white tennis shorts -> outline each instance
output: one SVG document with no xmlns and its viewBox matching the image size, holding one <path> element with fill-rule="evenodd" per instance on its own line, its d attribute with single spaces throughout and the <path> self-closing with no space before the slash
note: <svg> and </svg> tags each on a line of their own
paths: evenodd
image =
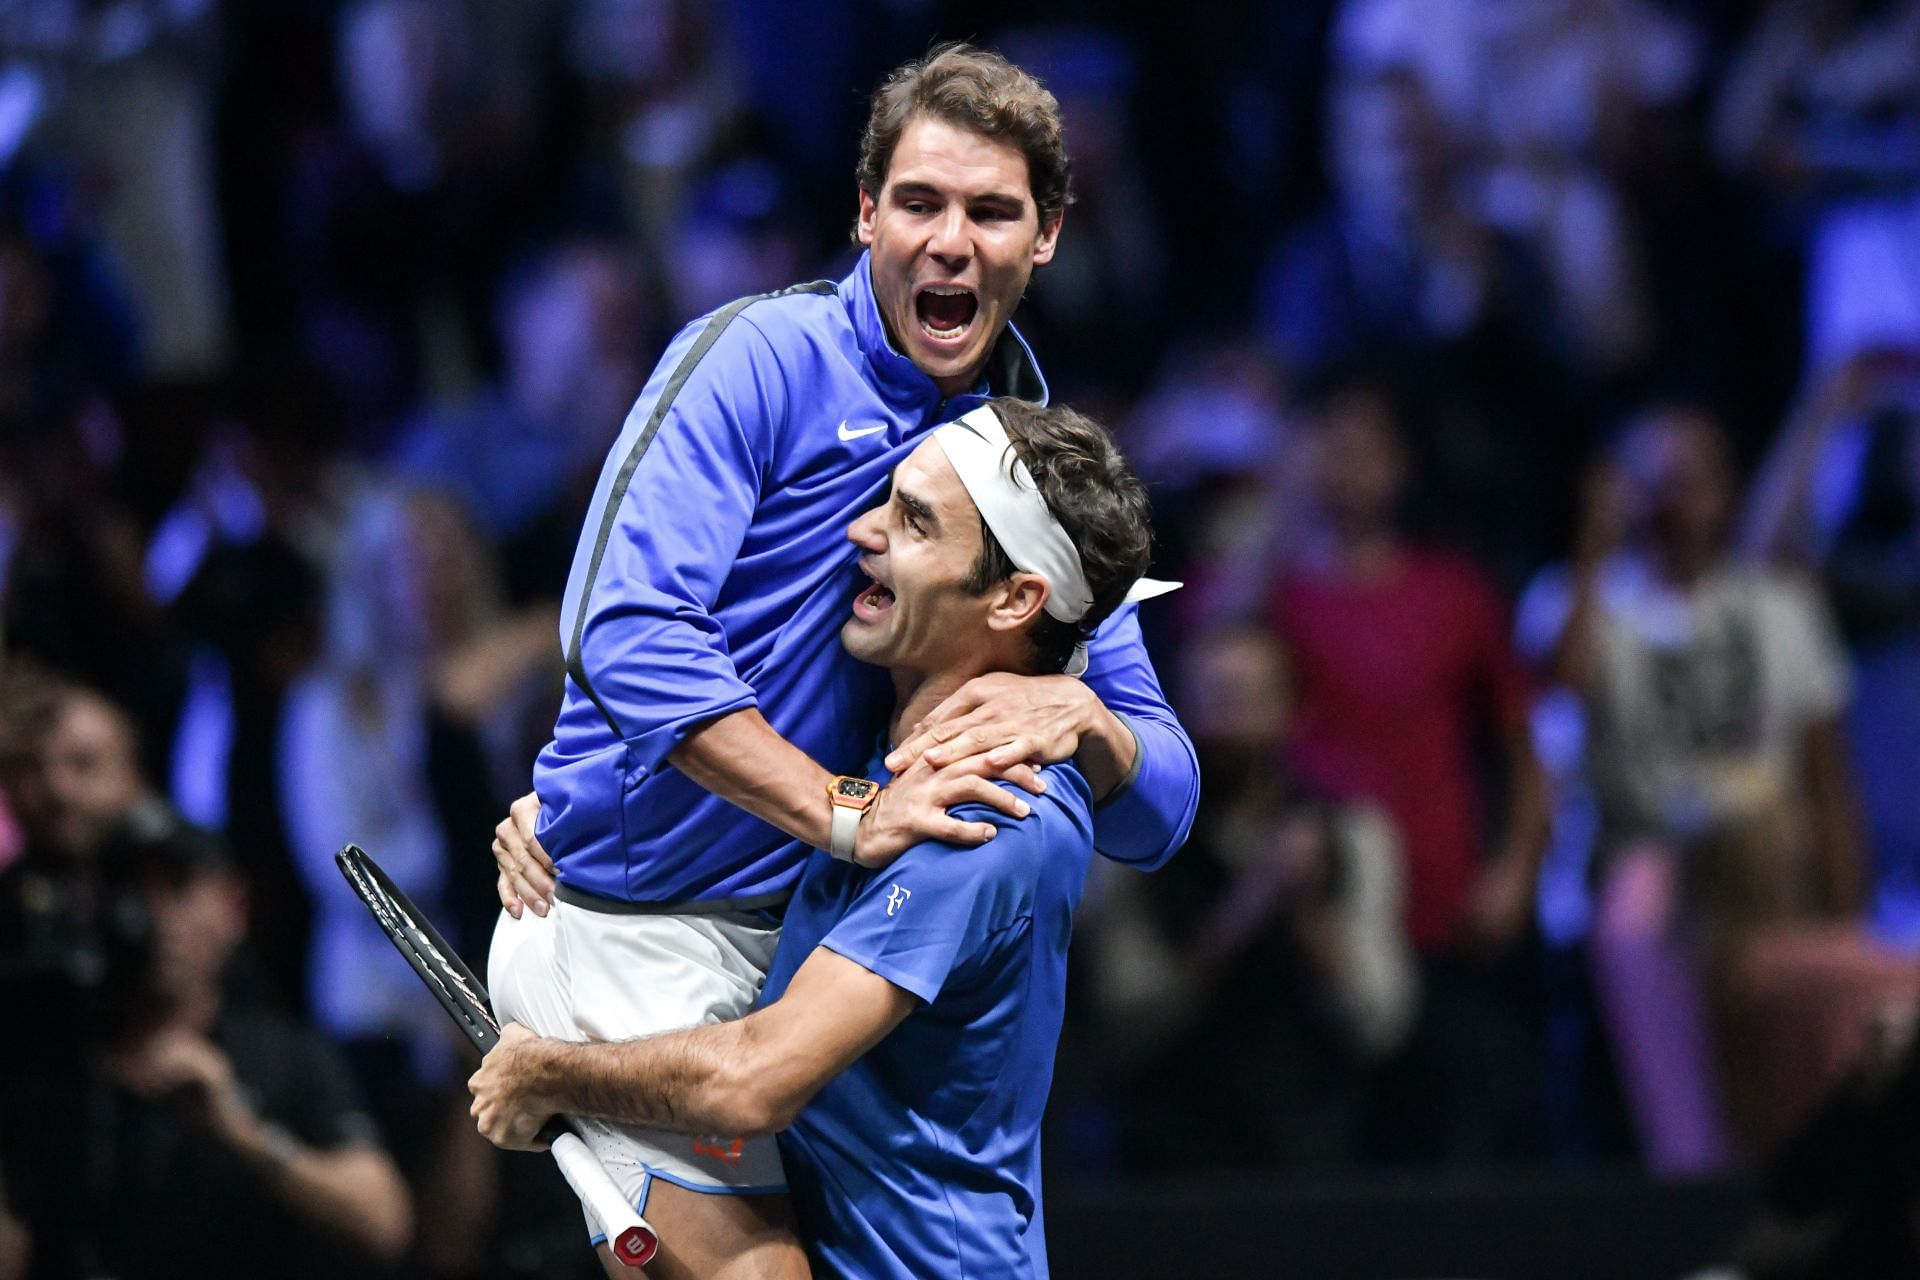
<svg viewBox="0 0 1920 1280">
<path fill-rule="evenodd" d="M 487 974 L 494 1008 L 502 1023 L 515 1020 L 544 1036 L 573 1042 L 629 1039 L 745 1016 L 761 989 L 778 940 L 779 927 L 753 914 L 628 914 L 604 912 L 557 901 L 545 918 L 526 910 L 518 921 L 502 911 L 492 942 Z M 787 1189 L 775 1137 L 685 1134 L 581 1120 L 583 1138 L 641 1214 L 655 1178 L 698 1192 L 718 1194 L 775 1194 Z M 603 1235 L 599 1222 L 587 1211 L 589 1234 L 596 1239 Z"/>
</svg>

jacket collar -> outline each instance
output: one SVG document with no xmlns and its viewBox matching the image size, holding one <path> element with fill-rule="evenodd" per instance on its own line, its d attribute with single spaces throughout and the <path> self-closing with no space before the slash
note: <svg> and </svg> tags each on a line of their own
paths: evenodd
<svg viewBox="0 0 1920 1280">
<path fill-rule="evenodd" d="M 894 347 L 886 331 L 871 284 L 870 254 L 864 251 L 838 291 L 848 311 L 860 350 L 874 371 L 876 382 L 888 402 L 928 413 L 941 406 L 943 398 L 933 380 Z M 981 386 L 946 402 L 944 417 L 956 417 L 991 396 L 1012 396 L 1045 405 L 1049 401 L 1049 388 L 1024 337 L 1010 322 L 990 352 Z"/>
</svg>

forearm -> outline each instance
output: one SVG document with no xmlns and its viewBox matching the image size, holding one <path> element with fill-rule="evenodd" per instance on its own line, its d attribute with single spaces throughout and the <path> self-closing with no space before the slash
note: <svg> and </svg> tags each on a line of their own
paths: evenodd
<svg viewBox="0 0 1920 1280">
<path fill-rule="evenodd" d="M 631 1041 L 577 1044 L 541 1040 L 531 1066 L 529 1093 L 544 1111 L 592 1117 L 617 1123 L 682 1132 L 747 1136 L 784 1129 L 804 1099 L 781 1098 L 771 1065 L 760 1070 L 751 1063 L 754 1032 L 745 1018 Z"/>
<path fill-rule="evenodd" d="M 1110 799 L 1124 784 L 1132 782 L 1139 749 L 1139 742 L 1134 732 L 1124 720 L 1096 700 L 1092 723 L 1082 735 L 1074 760 L 1097 803 Z"/>
<path fill-rule="evenodd" d="M 1121 723 L 1138 741 L 1131 780 L 1109 795 L 1095 815 L 1096 848 L 1109 859 L 1150 871 L 1164 865 L 1185 841 L 1198 809 L 1200 784 L 1197 757 L 1188 738 L 1177 727 L 1155 719 L 1134 716 Z"/>
<path fill-rule="evenodd" d="M 391 1262 L 404 1254 L 412 1236 L 412 1209 L 409 1191 L 388 1156 L 370 1146 L 352 1146 L 332 1152 L 309 1147 L 282 1131 L 262 1126 L 257 1138 L 242 1144 L 241 1154 L 289 1209 L 377 1258 Z"/>
<path fill-rule="evenodd" d="M 1744 553 L 1761 560 L 1795 562 L 1807 557 L 1811 533 L 1808 497 L 1814 471 L 1834 413 L 1824 396 L 1804 395 L 1780 430 L 1774 452 L 1764 463 L 1753 485 L 1737 541 Z"/>
<path fill-rule="evenodd" d="M 693 732 L 668 757 L 671 763 L 697 784 L 814 848 L 828 848 L 831 814 L 825 791 L 833 775 L 775 731 L 758 710 L 749 708 L 724 715 Z"/>
</svg>

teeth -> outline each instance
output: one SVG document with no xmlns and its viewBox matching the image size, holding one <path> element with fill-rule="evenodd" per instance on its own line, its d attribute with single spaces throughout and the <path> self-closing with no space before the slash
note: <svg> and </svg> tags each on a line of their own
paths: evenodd
<svg viewBox="0 0 1920 1280">
<path fill-rule="evenodd" d="M 961 286 L 933 286 L 924 291 L 942 297 L 960 296 L 966 296 L 971 294 L 971 290 Z"/>
</svg>

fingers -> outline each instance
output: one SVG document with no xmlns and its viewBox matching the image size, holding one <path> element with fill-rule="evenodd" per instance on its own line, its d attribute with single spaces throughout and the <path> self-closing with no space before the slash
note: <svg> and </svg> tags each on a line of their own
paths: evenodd
<svg viewBox="0 0 1920 1280">
<path fill-rule="evenodd" d="M 522 827 L 517 817 L 511 815 L 496 825 L 494 844 L 496 860 L 501 860 L 502 852 L 514 862 L 522 862 L 549 872 L 552 867 L 552 860 L 530 830 Z"/>
<path fill-rule="evenodd" d="M 542 849 L 519 828 L 519 811 L 523 802 L 515 802 L 516 813 L 496 826 L 492 854 L 501 874 L 500 895 L 503 907 L 517 920 L 523 909 L 530 905 L 537 915 L 545 916 L 552 905 L 556 884 L 551 861 Z M 536 816 L 539 808 L 536 802 L 531 809 Z"/>
<path fill-rule="evenodd" d="M 948 809 L 967 803 L 978 803 L 994 809 L 1012 818 L 1024 818 L 1030 814 L 1031 808 L 1027 801 L 979 775 L 964 775 L 953 779 L 942 788 L 941 804 Z"/>
<path fill-rule="evenodd" d="M 537 844 L 535 837 L 540 806 L 537 794 L 528 793 L 516 799 L 510 806 L 509 812 L 512 820 L 524 840 L 529 844 Z"/>
<path fill-rule="evenodd" d="M 985 758 L 988 767 L 999 772 L 1002 777 L 1012 779 L 1012 769 L 1023 769 L 1037 780 L 1039 773 L 1026 762 L 1041 759 L 1039 744 L 1029 737 L 1017 737 L 1011 742 L 988 751 Z"/>
<path fill-rule="evenodd" d="M 964 685 L 911 727 L 898 747 L 888 754 L 883 762 L 888 770 L 896 774 L 908 767 L 931 747 L 949 740 L 975 723 L 974 717 L 994 688 L 992 677 L 979 677 Z"/>
<path fill-rule="evenodd" d="M 997 833 L 997 828 L 990 823 L 962 821 L 943 815 L 926 824 L 924 831 L 927 838 L 957 845 L 968 846 L 984 845 L 993 839 Z"/>
<path fill-rule="evenodd" d="M 1000 774 L 1001 779 L 1011 783 L 1032 795 L 1042 795 L 1046 793 L 1047 785 L 1039 770 L 1022 759 L 1005 767 Z M 997 752 L 988 754 L 986 759 L 990 765 Z"/>
<path fill-rule="evenodd" d="M 897 775 L 909 768 L 924 755 L 927 750 L 937 744 L 939 740 L 935 735 L 936 728 L 927 720 L 923 720 L 906 736 L 900 744 L 884 758 L 883 763 L 888 770 Z"/>
</svg>

